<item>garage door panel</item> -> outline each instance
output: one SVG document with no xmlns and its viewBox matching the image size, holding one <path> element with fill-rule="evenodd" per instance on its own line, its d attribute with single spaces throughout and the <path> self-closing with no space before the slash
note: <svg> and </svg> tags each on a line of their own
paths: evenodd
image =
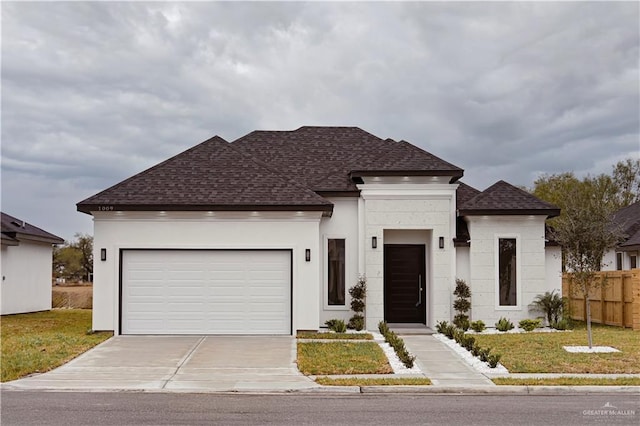
<svg viewBox="0 0 640 426">
<path fill-rule="evenodd" d="M 125 250 L 123 254 L 122 289 L 122 316 L 121 333 L 126 334 L 291 334 L 291 260 L 289 251 L 212 251 L 170 250 Z"/>
</svg>

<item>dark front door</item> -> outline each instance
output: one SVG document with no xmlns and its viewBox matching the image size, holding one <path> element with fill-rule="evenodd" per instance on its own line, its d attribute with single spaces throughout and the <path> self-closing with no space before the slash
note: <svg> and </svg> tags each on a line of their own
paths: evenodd
<svg viewBox="0 0 640 426">
<path fill-rule="evenodd" d="M 399 245 L 389 244 L 384 246 L 384 309 L 385 321 L 389 323 L 426 323 L 426 300 L 425 245 Z"/>
</svg>

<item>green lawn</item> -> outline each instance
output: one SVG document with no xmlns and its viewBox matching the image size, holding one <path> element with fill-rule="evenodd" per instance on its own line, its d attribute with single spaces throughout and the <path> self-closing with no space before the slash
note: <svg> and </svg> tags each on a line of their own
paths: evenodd
<svg viewBox="0 0 640 426">
<path fill-rule="evenodd" d="M 580 322 L 572 332 L 546 333 L 497 334 L 493 335 L 473 335 L 482 347 L 492 347 L 492 352 L 502 354 L 501 363 L 512 373 L 640 373 L 640 332 L 622 328 L 593 324 L 593 341 L 595 346 L 611 346 L 621 351 L 617 353 L 567 353 L 562 346 L 587 346 L 586 326 Z"/>
<path fill-rule="evenodd" d="M 330 342 L 297 342 L 297 356 L 298 368 L 304 375 L 326 375 L 349 374 L 381 374 L 393 372 L 384 353 L 376 342 L 347 342 L 334 341 Z"/>
<path fill-rule="evenodd" d="M 431 385 L 431 381 L 427 378 L 356 378 L 341 378 L 319 377 L 315 380 L 318 383 L 325 386 L 402 386 Z"/>
<path fill-rule="evenodd" d="M 373 336 L 369 333 L 335 333 L 303 332 L 299 332 L 296 337 L 299 339 L 312 339 L 335 340 L 373 340 Z"/>
<path fill-rule="evenodd" d="M 497 378 L 493 379 L 493 382 L 498 385 L 543 386 L 640 386 L 640 378 L 632 377 L 627 377 L 610 379 L 604 378 L 592 378 L 570 377 L 562 377 L 560 378 L 529 378 L 525 379 L 515 378 Z"/>
<path fill-rule="evenodd" d="M 0 366 L 2 382 L 13 380 L 33 373 L 48 371 L 65 363 L 112 336 L 112 332 L 89 333 L 91 326 L 91 310 L 54 310 L 45 312 L 2 316 L 0 322 L 1 333 L 2 337 Z"/>
</svg>

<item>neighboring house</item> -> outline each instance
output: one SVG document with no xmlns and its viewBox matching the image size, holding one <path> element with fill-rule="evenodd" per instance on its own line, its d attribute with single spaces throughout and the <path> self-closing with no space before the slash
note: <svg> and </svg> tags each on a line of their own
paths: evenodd
<svg viewBox="0 0 640 426">
<path fill-rule="evenodd" d="M 610 250 L 605 256 L 603 260 L 603 270 L 626 270 L 638 268 L 638 260 L 640 253 L 640 201 L 619 210 L 612 216 L 612 225 L 620 228 L 624 235 L 624 239 L 614 250 Z"/>
<path fill-rule="evenodd" d="M 468 280 L 472 290 L 472 317 L 492 324 L 503 315 L 515 321 L 530 316 L 528 306 L 537 294 L 561 288 L 559 248 L 545 248 L 545 219 L 559 214 L 558 208 L 502 181 L 481 192 L 459 182 L 463 170 L 407 142 L 381 139 L 356 127 L 305 127 L 292 131 L 255 131 L 231 143 L 216 136 L 77 204 L 78 210 L 94 216 L 94 294 L 93 329 L 125 334 L 291 334 L 298 330 L 316 330 L 331 318 L 347 319 L 351 316 L 348 290 L 362 273 L 367 278 L 366 327 L 375 330 L 379 321 L 429 325 L 453 318 L 452 297 L 456 277 Z"/>
<path fill-rule="evenodd" d="M 2 281 L 0 285 L 0 303 L 2 315 L 50 310 L 52 293 L 52 245 L 64 243 L 63 239 L 50 233 L 7 214 L 1 212 L 1 267 Z"/>
</svg>

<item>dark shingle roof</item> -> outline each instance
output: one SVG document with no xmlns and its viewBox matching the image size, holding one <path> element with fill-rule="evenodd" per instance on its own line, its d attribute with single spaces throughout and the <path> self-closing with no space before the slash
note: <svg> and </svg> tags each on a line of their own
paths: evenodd
<svg viewBox="0 0 640 426">
<path fill-rule="evenodd" d="M 63 239 L 40 228 L 2 212 L 1 215 L 1 227 L 2 239 L 7 241 L 10 244 L 20 241 L 20 237 L 23 236 L 46 242 L 53 244 L 60 244 L 64 242 Z"/>
<path fill-rule="evenodd" d="M 254 131 L 230 144 L 219 137 L 215 137 L 79 203 L 78 210 L 87 213 L 103 208 L 121 210 L 310 210 L 330 212 L 333 205 L 320 195 L 358 195 L 358 189 L 350 173 L 413 174 L 421 175 L 450 176 L 452 181 L 462 176 L 462 170 L 406 142 L 399 142 L 389 139 L 384 140 L 356 127 L 307 127 L 291 131 Z"/>
<path fill-rule="evenodd" d="M 332 204 L 312 191 L 291 181 L 237 150 L 230 144 L 220 137 L 214 137 L 79 203 L 77 209 L 87 213 L 101 206 L 113 206 L 117 209 L 142 210 L 257 210 L 261 209 L 276 210 L 284 209 L 293 210 L 312 210 L 331 211 Z"/>
<path fill-rule="evenodd" d="M 462 182 L 458 182 L 459 186 L 456 192 L 456 206 L 460 206 L 482 192 Z"/>
<path fill-rule="evenodd" d="M 560 209 L 556 206 L 552 204 L 541 200 L 531 194 L 504 181 L 500 181 L 458 206 L 460 216 L 479 215 L 538 215 L 543 214 L 551 217 L 559 215 Z"/>
<path fill-rule="evenodd" d="M 640 247 L 640 201 L 634 203 L 615 212 L 612 217 L 612 223 L 619 227 L 625 236 L 625 240 L 619 246 L 619 247 L 628 249 L 637 247 Z"/>
</svg>

